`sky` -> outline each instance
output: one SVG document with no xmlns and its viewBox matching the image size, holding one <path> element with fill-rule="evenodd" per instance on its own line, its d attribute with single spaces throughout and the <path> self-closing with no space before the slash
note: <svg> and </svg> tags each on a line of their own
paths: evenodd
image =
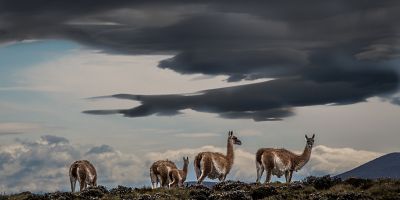
<svg viewBox="0 0 400 200">
<path fill-rule="evenodd" d="M 38 192 L 69 190 L 68 167 L 74 160 L 89 159 L 99 171 L 98 184 L 113 187 L 121 184 L 135 187 L 150 186 L 148 170 L 153 161 L 169 158 L 182 167 L 184 155 L 190 158 L 188 181 L 195 180 L 192 163 L 195 155 L 201 151 L 226 151 L 227 132 L 232 129 L 243 144 L 235 147 L 235 164 L 227 179 L 250 182 L 256 179 L 254 155 L 258 148 L 267 147 L 286 148 L 300 154 L 305 146 L 304 134 L 317 134 L 310 162 L 294 176 L 296 180 L 312 175 L 339 174 L 386 153 L 399 151 L 400 94 L 398 90 L 400 57 L 399 16 L 400 3 L 396 1 L 334 1 L 330 2 L 312 1 L 297 2 L 283 1 L 263 1 L 244 4 L 240 1 L 95 1 L 44 1 L 36 2 L 0 0 L 0 192 L 18 192 L 28 190 Z"/>
</svg>

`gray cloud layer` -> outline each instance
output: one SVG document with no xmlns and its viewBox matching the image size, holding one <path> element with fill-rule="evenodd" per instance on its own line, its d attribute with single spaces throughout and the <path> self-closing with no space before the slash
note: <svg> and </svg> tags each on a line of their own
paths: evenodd
<svg viewBox="0 0 400 200">
<path fill-rule="evenodd" d="M 286 79 L 278 79 L 270 81 L 233 87 L 202 91 L 195 95 L 139 95 L 119 94 L 111 96 L 115 98 L 128 99 L 140 101 L 142 105 L 131 109 L 113 110 L 94 110 L 85 112 L 91 114 L 113 114 L 118 113 L 123 114 L 128 117 L 140 117 L 154 114 L 161 115 L 170 115 L 179 114 L 179 110 L 190 109 L 202 112 L 206 112 L 219 113 L 220 117 L 231 118 L 251 118 L 256 121 L 275 120 L 292 115 L 291 107 L 325 104 L 347 104 L 361 101 L 370 96 L 379 94 L 383 91 L 394 90 L 395 86 L 393 82 L 397 82 L 397 76 L 389 73 L 385 74 L 383 73 L 379 75 L 375 74 L 365 74 L 363 79 L 372 80 L 376 80 L 376 82 L 368 83 L 361 80 L 333 81 L 324 81 L 320 82 L 296 78 Z M 379 80 L 380 84 L 376 84 Z M 337 77 L 340 79 L 344 77 Z"/>
<path fill-rule="evenodd" d="M 167 68 L 183 74 L 228 75 L 228 81 L 237 81 L 245 79 L 274 78 L 272 81 L 243 86 L 202 91 L 201 95 L 189 97 L 181 94 L 148 96 L 136 95 L 132 99 L 141 101 L 142 105 L 132 109 L 108 111 L 88 111 L 87 113 L 98 114 L 121 113 L 129 117 L 147 116 L 152 114 L 167 115 L 178 114 L 180 110 L 189 108 L 199 111 L 216 113 L 225 118 L 250 118 L 256 120 L 275 120 L 292 115 L 294 107 L 311 105 L 356 103 L 373 96 L 387 97 L 397 89 L 398 79 L 396 66 L 400 55 L 399 34 L 400 3 L 396 1 L 337 1 L 329 3 L 318 1 L 295 2 L 283 1 L 263 1 L 250 3 L 239 1 L 201 1 L 197 2 L 179 1 L 115 1 L 111 3 L 106 1 L 81 1 L 77 2 L 61 1 L 24 2 L 0 0 L 0 41 L 45 38 L 57 38 L 73 40 L 102 50 L 109 53 L 130 54 L 174 54 L 175 56 L 159 63 L 159 68 Z"/>
</svg>

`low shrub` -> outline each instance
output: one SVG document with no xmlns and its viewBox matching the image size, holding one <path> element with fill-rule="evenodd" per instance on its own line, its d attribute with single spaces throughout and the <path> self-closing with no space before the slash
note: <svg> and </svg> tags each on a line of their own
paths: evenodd
<svg viewBox="0 0 400 200">
<path fill-rule="evenodd" d="M 353 186 L 354 187 L 364 189 L 364 190 L 370 188 L 374 183 L 374 181 L 369 179 L 353 178 L 349 178 L 344 181 L 345 183 Z"/>
<path fill-rule="evenodd" d="M 246 190 L 250 189 L 251 186 L 248 184 L 243 182 L 237 181 L 223 181 L 225 182 L 221 182 L 215 185 L 212 189 L 218 191 L 225 191 L 242 190 Z"/>
<path fill-rule="evenodd" d="M 98 199 L 102 198 L 105 194 L 105 192 L 104 194 L 101 188 L 94 187 L 90 187 L 86 189 L 79 193 L 79 197 L 83 198 L 84 199 Z"/>
<path fill-rule="evenodd" d="M 256 200 L 257 199 L 263 199 L 263 198 L 278 194 L 278 192 L 275 187 L 271 186 L 259 186 L 261 187 L 254 188 L 251 192 L 251 197 Z"/>
<path fill-rule="evenodd" d="M 325 190 L 330 188 L 335 185 L 342 182 L 340 178 L 332 177 L 329 175 L 327 175 L 322 177 L 317 177 L 311 176 L 306 178 L 303 182 L 305 184 L 314 186 L 315 189 L 320 190 Z"/>
<path fill-rule="evenodd" d="M 242 190 L 237 190 L 235 191 L 227 191 L 216 193 L 211 194 L 209 198 L 209 199 L 214 200 L 251 200 L 251 198 L 246 191 Z"/>
<path fill-rule="evenodd" d="M 124 195 L 132 192 L 133 190 L 132 188 L 119 185 L 118 184 L 117 188 L 114 188 L 110 190 L 110 193 L 113 195 Z"/>
<path fill-rule="evenodd" d="M 204 200 L 208 199 L 211 193 L 209 189 L 208 188 L 206 189 L 190 189 L 190 190 L 189 194 L 191 199 L 198 200 Z"/>
</svg>

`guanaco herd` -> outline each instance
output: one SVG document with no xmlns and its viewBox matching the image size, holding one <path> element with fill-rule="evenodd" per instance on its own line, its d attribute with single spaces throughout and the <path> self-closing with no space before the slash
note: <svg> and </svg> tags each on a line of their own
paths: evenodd
<svg viewBox="0 0 400 200">
<path fill-rule="evenodd" d="M 301 169 L 309 160 L 311 155 L 311 151 L 314 143 L 315 134 L 311 137 L 305 135 L 306 145 L 302 154 L 298 155 L 292 152 L 282 148 L 278 149 L 274 148 L 261 148 L 256 153 L 256 161 L 257 177 L 256 182 L 259 183 L 264 171 L 266 171 L 266 178 L 265 183 L 269 183 L 272 175 L 280 177 L 285 174 L 286 183 L 290 183 L 292 178 L 293 172 Z M 217 179 L 223 182 L 230 171 L 234 162 L 234 145 L 241 145 L 241 141 L 237 137 L 233 135 L 233 131 L 229 131 L 227 142 L 227 151 L 226 155 L 216 152 L 201 152 L 196 155 L 194 159 L 194 168 L 198 184 L 202 184 L 203 180 L 207 177 L 211 179 Z M 184 164 L 181 171 L 171 160 L 160 160 L 153 163 L 150 168 L 150 177 L 153 189 L 159 186 L 162 187 L 182 187 L 188 173 L 189 157 L 183 157 Z M 97 185 L 97 175 L 96 170 L 92 164 L 86 160 L 78 160 L 71 164 L 69 172 L 72 193 L 75 189 L 76 181 L 79 181 L 81 191 L 88 187 Z"/>
</svg>

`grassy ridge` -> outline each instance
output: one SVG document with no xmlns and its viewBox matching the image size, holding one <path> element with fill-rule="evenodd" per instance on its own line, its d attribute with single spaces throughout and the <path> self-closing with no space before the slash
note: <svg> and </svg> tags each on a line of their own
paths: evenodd
<svg viewBox="0 0 400 200">
<path fill-rule="evenodd" d="M 194 199 L 198 200 L 207 199 L 267 199 L 271 200 L 284 199 L 307 199 L 314 200 L 318 199 L 331 200 L 335 199 L 342 200 L 363 199 L 368 200 L 372 199 L 383 200 L 400 200 L 400 181 L 387 179 L 375 180 L 357 179 L 353 178 L 342 181 L 342 180 L 326 176 L 318 178 L 314 177 L 309 177 L 301 182 L 295 182 L 289 185 L 281 183 L 274 183 L 266 185 L 262 184 L 248 183 L 228 181 L 218 184 L 211 188 L 200 186 L 192 186 L 185 188 L 166 189 L 132 188 L 121 186 L 108 190 L 104 187 L 91 188 L 84 191 L 75 193 L 65 192 L 57 192 L 38 195 L 28 192 L 12 195 L 0 196 L 0 199 L 22 200 L 27 199 L 35 200 L 62 199 L 109 199 L 113 200 L 132 199 L 152 200 L 153 199 Z"/>
</svg>

